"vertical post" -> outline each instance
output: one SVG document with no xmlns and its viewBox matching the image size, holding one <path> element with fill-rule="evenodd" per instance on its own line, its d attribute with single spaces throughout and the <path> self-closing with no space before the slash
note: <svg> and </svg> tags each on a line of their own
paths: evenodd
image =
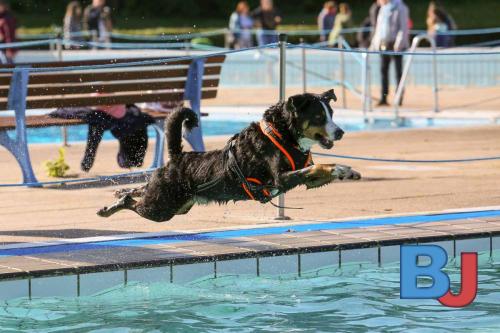
<svg viewBox="0 0 500 333">
<path fill-rule="evenodd" d="M 433 84 L 434 106 L 434 112 L 437 113 L 441 110 L 439 110 L 439 106 L 438 91 L 439 91 L 438 84 L 437 60 L 436 49 L 436 42 L 434 38 L 428 38 L 429 41 L 431 45 L 433 53 L 432 59 L 433 73 Z"/>
<path fill-rule="evenodd" d="M 394 99 L 394 121 L 396 125 L 400 125 L 401 121 L 399 110 L 399 106 L 401 102 L 403 90 L 406 83 L 406 78 L 413 58 L 413 54 L 410 54 L 404 65 L 404 68 L 401 79 L 397 86 L 396 93 Z M 420 39 L 417 35 L 413 40 L 412 46 L 410 50 L 413 53 Z"/>
<path fill-rule="evenodd" d="M 231 30 L 226 28 L 224 34 L 224 48 L 229 49 L 230 47 Z"/>
<path fill-rule="evenodd" d="M 62 62 L 63 60 L 63 48 L 62 37 L 61 33 L 58 33 L 56 43 L 56 49 L 58 62 Z M 68 141 L 67 127 L 62 125 L 61 130 L 61 135 L 63 140 L 63 144 L 64 148 L 69 146 Z"/>
<path fill-rule="evenodd" d="M 184 92 L 184 100 L 189 100 L 191 108 L 198 116 L 198 127 L 193 128 L 189 133 L 185 133 L 184 136 L 192 147 L 194 151 L 203 152 L 205 149 L 202 133 L 201 118 L 201 112 L 200 110 L 201 106 L 202 92 L 204 69 L 206 58 L 199 58 L 192 61 L 189 67 L 187 79 Z"/>
<path fill-rule="evenodd" d="M 368 96 L 367 103 L 367 107 L 369 112 L 373 112 L 372 98 L 371 89 L 371 68 L 369 58 L 370 57 L 368 53 L 367 56 L 367 60 L 366 58 L 367 64 L 367 68 L 366 66 L 367 74 L 366 80 L 367 88 L 367 98 Z"/>
<path fill-rule="evenodd" d="M 368 90 L 368 53 L 363 53 L 362 56 L 363 63 L 362 64 L 362 98 L 362 107 L 364 122 L 366 123 L 368 122 L 367 111 L 368 106 L 367 99 L 368 97 L 369 99 L 370 94 Z"/>
<path fill-rule="evenodd" d="M 343 108 L 346 109 L 347 107 L 346 93 L 345 78 L 345 56 L 343 51 L 339 51 L 340 63 L 340 78 L 342 93 L 342 98 Z M 343 49 L 344 45 L 344 39 L 342 35 L 339 35 L 338 40 L 338 47 L 339 49 Z"/>
<path fill-rule="evenodd" d="M 80 274 L 77 274 L 77 297 L 80 297 L 81 293 L 81 285 Z"/>
<path fill-rule="evenodd" d="M 307 89 L 307 77 L 306 58 L 306 50 L 304 46 L 304 40 L 302 37 L 300 40 L 300 43 L 302 47 L 302 81 L 303 93 L 306 93 Z"/>
<path fill-rule="evenodd" d="M 91 40 L 93 43 L 97 43 L 99 41 L 98 32 L 96 30 L 92 30 L 91 33 Z M 92 48 L 94 50 L 96 50 L 98 48 L 95 44 Z"/>
<path fill-rule="evenodd" d="M 32 300 L 32 282 L 31 278 L 32 277 L 28 278 L 28 296 L 29 300 Z"/>
<path fill-rule="evenodd" d="M 29 74 L 29 68 L 15 68 L 12 74 L 8 98 L 8 103 L 7 110 L 15 110 L 16 126 L 16 135 L 15 139 L 10 138 L 5 131 L 0 131 L 0 144 L 10 151 L 17 161 L 21 169 L 23 177 L 23 183 L 28 183 L 30 187 L 38 187 L 37 180 L 33 171 L 29 153 L 26 126 L 26 101 L 28 92 Z"/>
<path fill-rule="evenodd" d="M 62 61 L 63 56 L 62 51 L 63 46 L 62 43 L 62 35 L 59 33 L 57 36 L 56 43 L 56 47 L 57 57 L 58 61 Z"/>
<path fill-rule="evenodd" d="M 287 34 L 279 34 L 279 49 L 280 53 L 279 62 L 280 60 L 279 67 L 280 71 L 279 86 L 279 98 L 280 102 L 284 102 L 286 98 L 286 60 Z M 285 215 L 285 207 L 284 209 L 285 202 L 285 198 L 284 194 L 280 194 L 278 202 L 278 209 L 277 213 L 276 220 L 289 220 L 290 218 Z"/>
<path fill-rule="evenodd" d="M 425 39 L 429 41 L 433 50 L 434 55 L 433 56 L 434 86 L 434 103 L 435 113 L 438 107 L 437 105 L 438 101 L 437 78 L 437 64 L 435 52 L 435 40 L 431 37 L 425 34 L 421 34 L 414 37 L 410 49 L 411 53 L 407 56 L 404 57 L 408 60 L 405 60 L 404 67 L 401 79 L 398 84 L 395 96 L 394 107 L 394 117 L 397 124 L 401 122 L 399 114 L 399 105 L 401 102 L 403 91 L 413 58 L 413 53 L 422 39 Z"/>
</svg>

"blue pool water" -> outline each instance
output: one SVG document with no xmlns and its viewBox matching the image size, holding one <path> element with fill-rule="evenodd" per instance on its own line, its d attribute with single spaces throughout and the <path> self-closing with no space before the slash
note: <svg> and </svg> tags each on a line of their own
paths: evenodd
<svg viewBox="0 0 500 333">
<path fill-rule="evenodd" d="M 247 126 L 252 121 L 257 121 L 261 116 L 243 116 L 236 119 L 228 117 L 203 120 L 203 133 L 205 136 L 226 135 L 231 135 L 237 133 Z M 365 124 L 361 118 L 339 118 L 334 121 L 347 132 L 366 130 L 376 130 L 395 129 L 393 122 L 389 119 L 376 119 L 373 123 Z M 459 120 L 461 119 L 436 120 L 433 124 L 424 119 L 413 119 L 407 120 L 398 128 L 415 128 L 434 127 L 465 126 L 485 124 L 485 121 L 477 120 Z M 44 128 L 28 128 L 28 139 L 29 143 L 62 143 L 61 127 L 48 127 Z M 78 126 L 72 126 L 67 128 L 68 138 L 69 142 L 77 142 L 86 141 L 87 137 L 87 125 L 80 125 Z M 112 140 L 113 138 L 110 132 L 106 131 L 104 135 L 104 140 Z M 148 133 L 150 137 L 155 138 L 154 130 L 150 128 Z M 11 130 L 8 134 L 13 138 L 16 132 Z"/>
<path fill-rule="evenodd" d="M 249 332 L 261 331 L 270 332 L 371 332 L 375 331 L 396 332 L 500 332 L 500 253 L 495 251 L 492 258 L 485 254 L 479 255 L 478 295 L 473 304 L 463 309 L 444 308 L 436 300 L 403 300 L 399 298 L 399 267 L 397 263 L 381 267 L 370 264 L 346 264 L 341 269 L 332 266 L 303 273 L 301 278 L 294 275 L 273 276 L 227 275 L 216 278 L 202 278 L 186 284 L 178 284 L 166 282 L 144 283 L 130 281 L 127 286 L 120 285 L 91 296 L 76 298 L 24 298 L 0 302 L 0 331 L 5 332 Z M 446 270 L 455 286 L 460 279 L 458 266 L 452 260 Z"/>
</svg>

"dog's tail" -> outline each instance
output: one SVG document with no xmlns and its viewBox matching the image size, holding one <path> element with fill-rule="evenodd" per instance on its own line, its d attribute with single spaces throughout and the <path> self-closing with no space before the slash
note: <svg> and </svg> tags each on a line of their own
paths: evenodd
<svg viewBox="0 0 500 333">
<path fill-rule="evenodd" d="M 168 151 L 170 158 L 176 157 L 182 153 L 182 126 L 183 123 L 187 130 L 191 130 L 193 128 L 198 126 L 198 118 L 195 112 L 188 108 L 182 108 L 175 111 L 169 116 L 166 128 L 166 135 L 167 141 Z"/>
</svg>

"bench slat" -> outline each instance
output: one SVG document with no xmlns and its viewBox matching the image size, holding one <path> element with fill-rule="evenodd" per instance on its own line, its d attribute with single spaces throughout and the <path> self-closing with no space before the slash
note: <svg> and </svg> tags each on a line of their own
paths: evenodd
<svg viewBox="0 0 500 333">
<path fill-rule="evenodd" d="M 124 81 L 135 80 L 156 79 L 167 78 L 186 77 L 188 72 L 187 68 L 181 69 L 133 70 L 126 71 L 104 72 L 82 72 L 78 73 L 72 72 L 65 72 L 45 74 L 34 74 L 30 75 L 29 82 L 31 84 L 43 84 L 66 83 L 109 81 Z M 204 75 L 219 75 L 221 71 L 221 66 L 215 66 L 213 67 L 205 67 Z M 0 85 L 10 85 L 11 76 L 0 76 Z"/>
<path fill-rule="evenodd" d="M 151 94 L 140 92 L 123 95 L 101 96 L 77 96 L 56 98 L 34 99 L 28 100 L 26 108 L 31 109 L 57 108 L 60 107 L 83 107 L 103 105 L 109 105 L 130 104 L 148 102 L 155 102 L 178 101 L 184 99 L 184 92 L 171 92 L 151 93 Z M 209 99 L 217 97 L 217 90 L 206 90 L 202 92 L 202 99 Z M 0 110 L 7 110 L 7 101 L 0 101 Z"/>
<path fill-rule="evenodd" d="M 37 115 L 33 116 L 26 116 L 26 123 L 27 127 L 32 128 L 36 128 L 56 126 L 68 126 L 86 124 L 83 120 L 77 119 L 68 119 L 54 118 L 47 115 Z M 0 130 L 12 130 L 16 128 L 15 117 L 0 117 Z M 154 111 L 148 111 L 143 110 L 143 112 L 148 114 L 155 119 L 164 119 L 168 117 L 169 113 Z M 202 118 L 209 115 L 206 113 L 201 113 Z"/>
<path fill-rule="evenodd" d="M 30 128 L 33 127 L 58 126 L 65 126 L 83 124 L 84 122 L 78 119 L 62 119 L 49 117 L 48 115 L 42 115 L 38 116 L 26 116 L 26 126 Z M 15 117 L 0 117 L 0 129 L 5 130 L 15 129 L 16 127 Z"/>
<path fill-rule="evenodd" d="M 185 89 L 186 79 L 176 81 L 150 81 L 119 83 L 93 84 L 88 84 L 78 85 L 80 84 L 46 86 L 48 85 L 35 87 L 31 86 L 28 89 L 28 96 L 35 96 L 62 95 L 72 94 L 103 93 L 125 92 L 127 91 L 156 90 Z M 203 88 L 216 88 L 219 84 L 219 79 L 205 79 L 203 82 Z M 4 86 L 0 88 L 0 97 L 8 97 L 10 87 Z"/>
<path fill-rule="evenodd" d="M 0 64 L 0 68 L 10 68 L 28 66 L 34 68 L 50 68 L 57 67 L 80 66 L 105 65 L 121 63 L 127 63 L 145 61 L 166 59 L 175 57 L 153 57 L 151 58 L 127 58 L 105 59 L 70 61 L 42 62 L 38 63 L 16 63 L 15 65 L 9 64 Z M 226 57 L 227 56 L 222 55 L 220 56 L 215 56 L 206 58 L 206 63 L 209 64 L 223 63 Z M 191 60 L 180 60 L 180 61 L 160 63 L 153 66 L 166 65 L 166 66 L 170 65 L 174 66 L 183 65 L 187 65 L 191 63 Z"/>
</svg>

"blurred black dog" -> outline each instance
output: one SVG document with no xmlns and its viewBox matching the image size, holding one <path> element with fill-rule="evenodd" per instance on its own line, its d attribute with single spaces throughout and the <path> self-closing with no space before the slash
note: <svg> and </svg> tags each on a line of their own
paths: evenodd
<svg viewBox="0 0 500 333">
<path fill-rule="evenodd" d="M 333 89 L 319 95 L 306 93 L 290 97 L 286 102 L 281 102 L 269 108 L 265 113 L 261 122 L 252 124 L 231 138 L 223 149 L 203 153 L 182 151 L 182 123 L 188 130 L 198 125 L 198 119 L 192 110 L 184 108 L 173 113 L 169 118 L 167 126 L 167 136 L 170 161 L 166 166 L 155 171 L 147 185 L 137 189 L 118 191 L 116 195 L 120 198 L 114 205 L 101 209 L 97 214 L 103 217 L 108 217 L 123 209 L 133 210 L 142 217 L 158 222 L 168 221 L 175 215 L 187 213 L 195 203 L 203 203 L 216 202 L 222 204 L 232 200 L 255 200 L 265 203 L 277 196 L 301 185 L 313 188 L 325 185 L 336 179 L 360 179 L 360 174 L 346 166 L 331 164 L 312 164 L 310 149 L 315 143 L 326 149 L 332 148 L 335 140 L 340 140 L 345 132 L 332 121 L 333 111 L 328 103 L 332 100 L 337 101 Z"/>
<path fill-rule="evenodd" d="M 99 144 L 102 140 L 105 131 L 109 130 L 112 134 L 119 142 L 119 150 L 117 156 L 117 163 L 122 168 L 142 167 L 148 145 L 148 137 L 147 130 L 148 126 L 155 123 L 154 118 L 143 112 L 136 106 L 132 104 L 126 106 L 126 111 L 124 116 L 118 119 L 111 116 L 104 112 L 90 108 L 66 108 L 58 109 L 48 115 L 55 118 L 72 119 L 80 119 L 85 121 L 88 125 L 88 131 L 87 144 L 83 158 L 81 162 L 81 169 L 86 172 L 90 171 L 94 163 Z"/>
</svg>

